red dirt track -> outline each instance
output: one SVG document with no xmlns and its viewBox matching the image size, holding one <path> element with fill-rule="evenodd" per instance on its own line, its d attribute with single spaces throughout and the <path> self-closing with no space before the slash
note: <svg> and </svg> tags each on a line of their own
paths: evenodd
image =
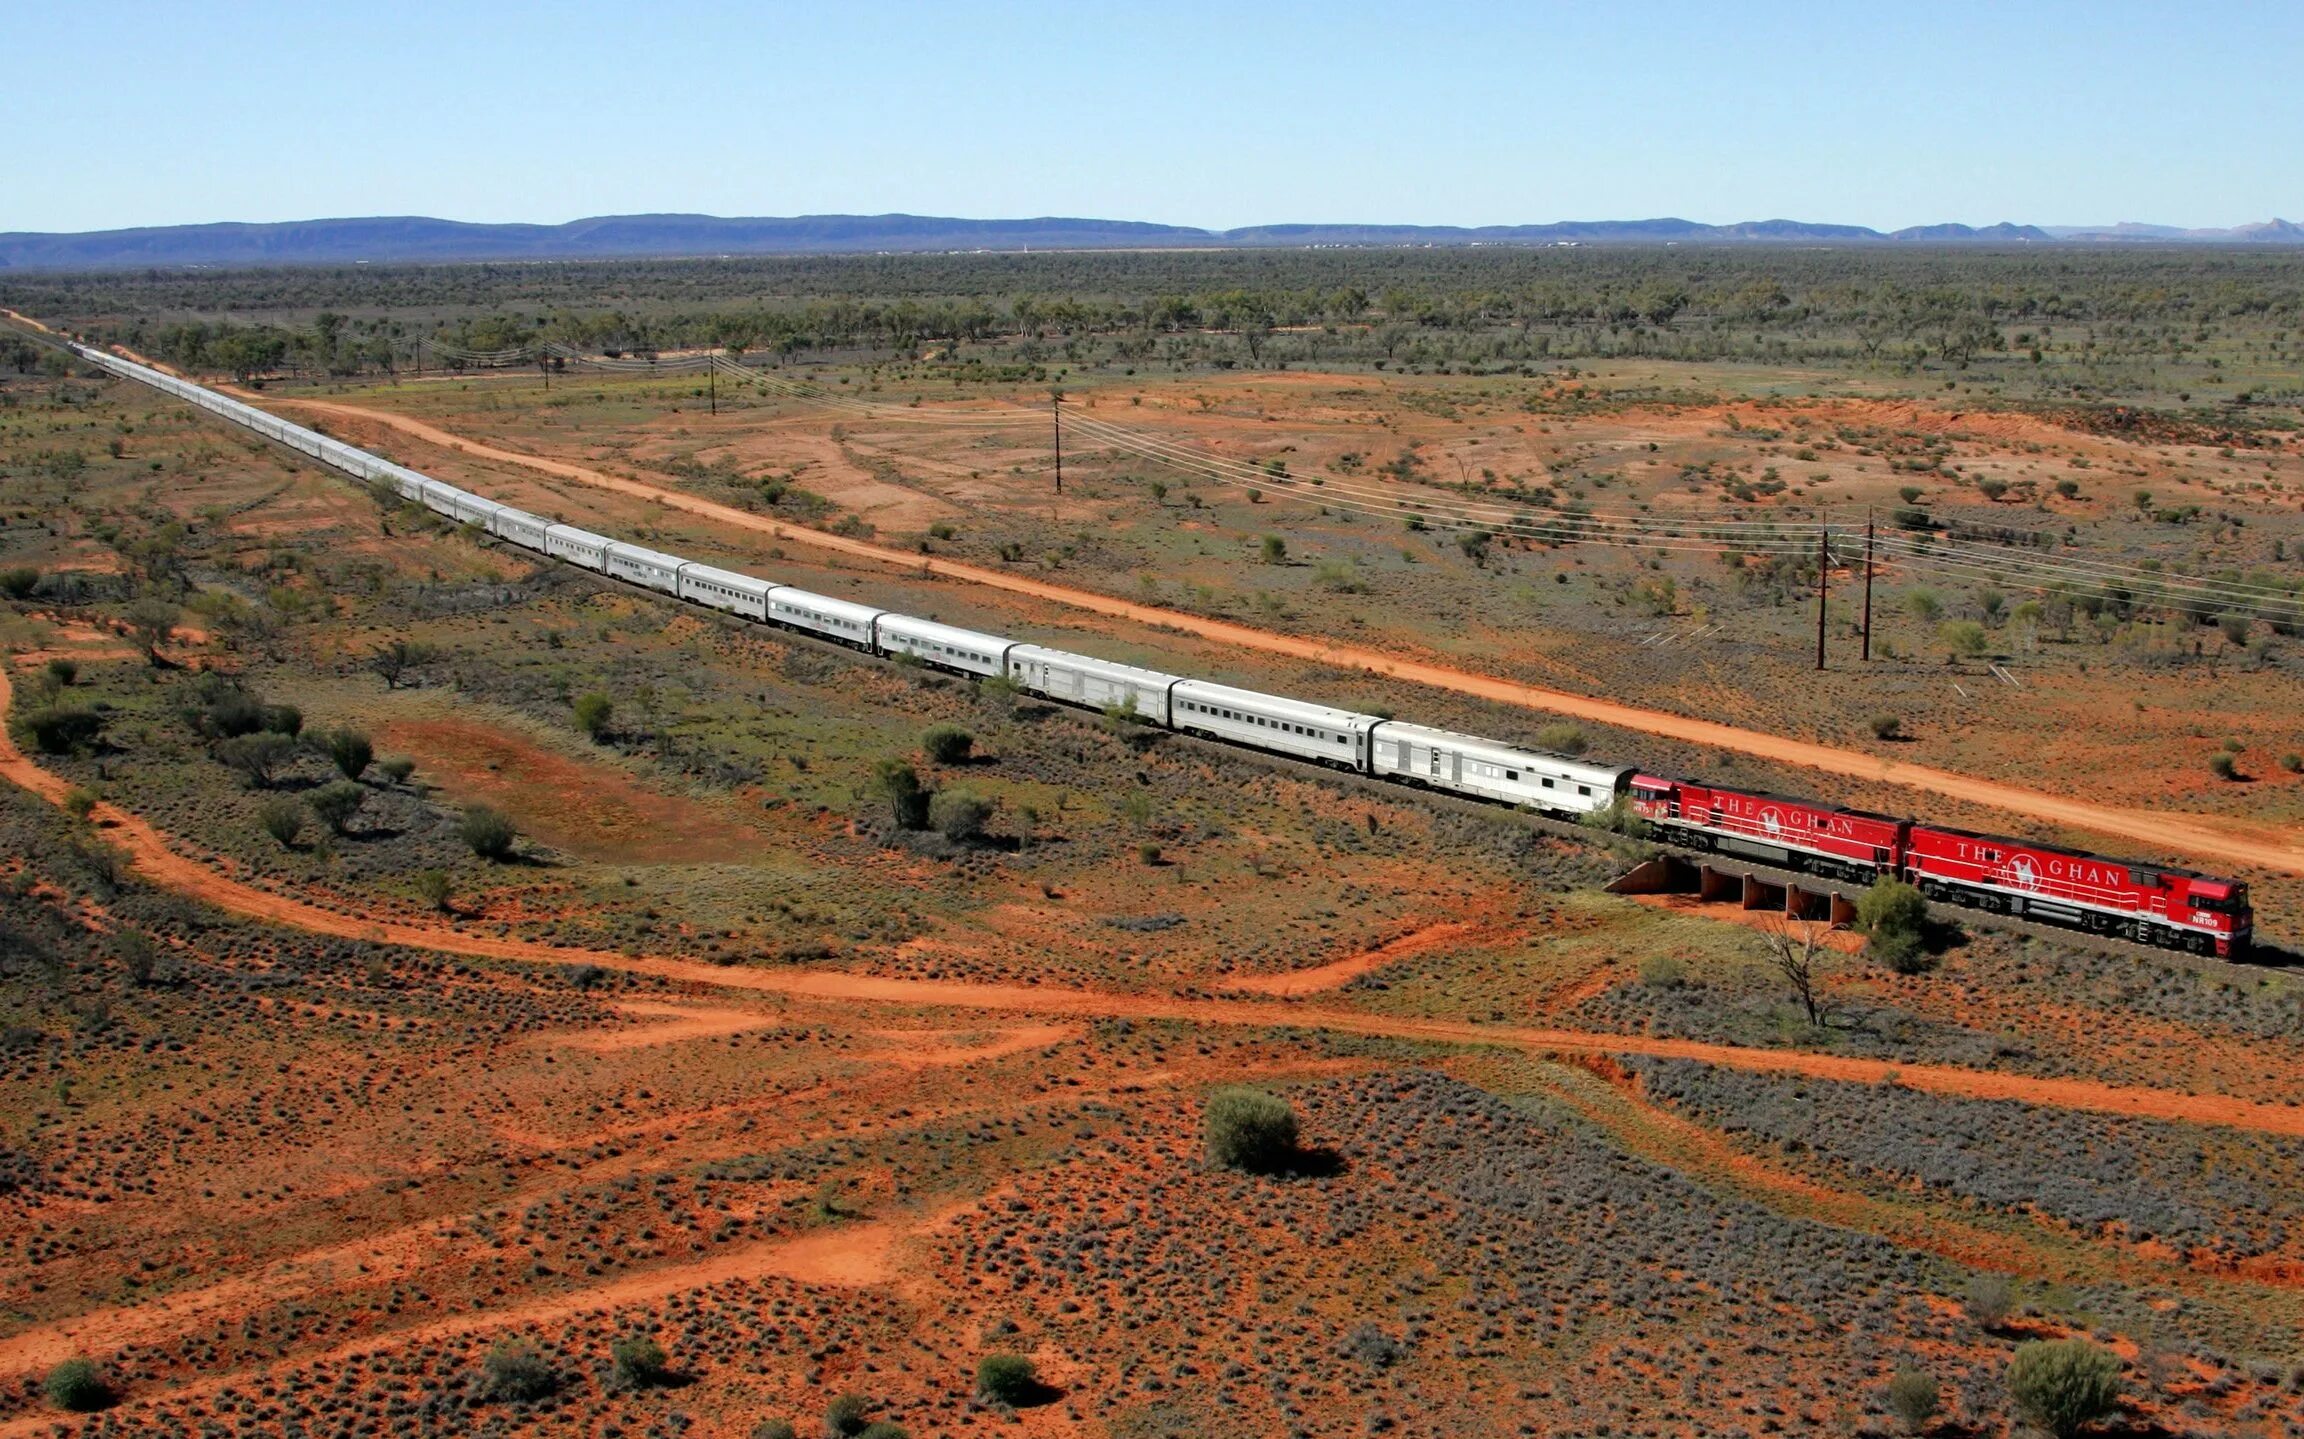
<svg viewBox="0 0 2304 1439">
<path fill-rule="evenodd" d="M 1486 699 L 1752 755 L 1861 780 L 1890 782 L 2055 824 L 2191 853 L 2204 859 L 2304 874 L 2304 846 L 2285 833 L 2256 831 L 2184 816 L 2100 805 L 1918 765 L 1388 655 L 1378 650 L 1286 635 L 1036 580 L 1020 574 L 911 553 L 790 525 L 662 485 L 632 480 L 566 461 L 525 454 L 457 436 L 426 422 L 380 410 L 327 401 L 274 399 L 276 403 L 392 428 L 429 444 L 654 502 L 721 523 L 796 543 L 1035 598 L 1114 618 L 1191 633 L 1223 644 L 1379 674 Z M 233 391 L 253 403 L 260 396 Z"/>
<path fill-rule="evenodd" d="M 561 966 L 584 962 L 705 988 L 736 989 L 823 1000 L 1062 1017 L 1154 1019 L 1223 1026 L 1311 1028 L 1407 1041 L 1510 1047 L 1538 1053 L 1606 1055 L 1635 1053 L 1763 1072 L 1785 1072 L 1866 1084 L 1893 1083 L 1955 1097 L 2011 1100 L 2083 1111 L 2167 1119 L 2304 1137 L 2304 1107 L 2083 1080 L 2035 1078 L 1938 1065 L 1917 1065 L 1625 1034 L 1410 1018 L 1302 1005 L 1282 1000 L 1217 1000 L 1117 994 L 1042 986 L 906 979 L 838 971 L 723 967 L 659 957 L 633 956 L 465 933 L 443 924 L 372 920 L 330 911 L 235 880 L 173 850 L 153 825 L 101 802 L 88 817 L 146 879 L 236 914 L 309 932 L 486 959 Z M 0 776 L 55 804 L 62 802 L 70 786 L 30 761 L 0 728 Z M 0 718 L 13 700 L 8 676 L 0 670 Z"/>
</svg>

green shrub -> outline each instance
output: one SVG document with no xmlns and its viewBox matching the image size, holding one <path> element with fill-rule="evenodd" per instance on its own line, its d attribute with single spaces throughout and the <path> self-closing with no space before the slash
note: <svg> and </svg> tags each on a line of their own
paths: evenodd
<svg viewBox="0 0 2304 1439">
<path fill-rule="evenodd" d="M 49 1371 L 43 1385 L 46 1396 L 55 1407 L 74 1413 L 88 1413 L 104 1409 L 112 1400 L 111 1390 L 92 1360 L 75 1357 L 60 1362 Z"/>
<path fill-rule="evenodd" d="M 415 760 L 405 757 L 394 757 L 380 762 L 377 767 L 390 782 L 397 783 L 405 781 L 415 768 Z"/>
<path fill-rule="evenodd" d="M 1653 954 L 1643 957 L 1638 966 L 1639 983 L 1644 987 L 1652 989 L 1674 990 L 1686 987 L 1687 977 L 1684 968 L 1676 958 L 1668 955 Z"/>
<path fill-rule="evenodd" d="M 922 749 L 933 762 L 944 765 L 956 765 L 964 763 L 969 759 L 973 750 L 974 738 L 967 730 L 953 724 L 938 724 L 925 731 L 922 741 Z"/>
<path fill-rule="evenodd" d="M 94 791 L 77 786 L 68 791 L 63 801 L 63 809 L 75 819 L 87 820 L 99 799 Z"/>
<path fill-rule="evenodd" d="M 935 794 L 931 804 L 931 815 L 934 826 L 950 841 L 965 842 L 980 837 L 995 809 L 993 802 L 966 791 L 946 791 Z"/>
<path fill-rule="evenodd" d="M 1285 539 L 1278 535 L 1268 534 L 1261 538 L 1261 554 L 1262 562 L 1268 565 L 1284 564 L 1287 556 L 1287 545 Z"/>
<path fill-rule="evenodd" d="M 1893 740 L 1901 737 L 1902 729 L 1901 717 L 1892 714 L 1882 713 L 1871 717 L 1868 722 L 1868 727 L 1875 738 L 1881 740 Z"/>
<path fill-rule="evenodd" d="M 1983 654 L 1987 646 L 1987 633 L 1979 622 L 1968 620 L 1948 621 L 1939 627 L 1938 640 L 1955 655 L 1974 657 Z"/>
<path fill-rule="evenodd" d="M 335 834 L 345 834 L 351 820 L 361 807 L 367 795 L 365 788 L 350 780 L 338 780 L 311 790 L 305 797 L 305 802 L 316 816 Z"/>
<path fill-rule="evenodd" d="M 2214 775 L 2222 780 L 2233 781 L 2238 779 L 2239 773 L 2236 757 L 2230 751 L 2219 751 L 2210 758 L 2209 767 Z"/>
<path fill-rule="evenodd" d="M 1580 755 L 1588 748 L 1589 741 L 1587 733 L 1581 726 L 1570 723 L 1557 723 L 1544 726 L 1537 732 L 1537 744 L 1540 749 L 1564 755 Z"/>
<path fill-rule="evenodd" d="M 296 742 L 287 735 L 268 731 L 261 731 L 224 740 L 215 747 L 215 755 L 219 762 L 242 773 L 257 787 L 270 788 L 277 780 L 280 770 L 294 758 L 297 751 Z"/>
<path fill-rule="evenodd" d="M 1156 842 L 1145 841 L 1138 844 L 1138 856 L 1141 863 L 1146 866 L 1155 866 L 1161 863 L 1163 856 L 1162 846 Z"/>
<path fill-rule="evenodd" d="M 11 567 L 6 569 L 0 569 L 0 592 L 4 592 L 10 599 L 23 600 L 30 598 L 37 587 L 41 578 L 39 570 L 29 567 Z"/>
<path fill-rule="evenodd" d="M 616 1385 L 630 1389 L 655 1387 L 666 1383 L 672 1376 L 665 1352 L 657 1341 L 644 1335 L 618 1337 L 610 1346 L 612 1374 Z"/>
<path fill-rule="evenodd" d="M 306 819 L 305 807 L 298 800 L 285 796 L 277 796 L 266 801 L 258 811 L 258 822 L 263 831 L 284 847 L 293 847 L 303 830 Z"/>
<path fill-rule="evenodd" d="M 1039 1385 L 1034 1365 L 1028 1357 L 1012 1353 L 997 1353 L 983 1356 L 976 1368 L 976 1386 L 978 1395 L 990 1402 L 1014 1407 L 1026 1403 L 1038 1393 Z"/>
<path fill-rule="evenodd" d="M 2292 773 L 2304 772 L 2304 754 L 2291 752 L 2283 755 L 2280 760 L 2281 767 L 2286 771 Z"/>
<path fill-rule="evenodd" d="M 1298 1119 L 1287 1102 L 1267 1092 L 1235 1087 L 1216 1090 L 1208 1100 L 1204 1114 L 1208 1157 L 1214 1165 L 1255 1173 L 1271 1173 L 1283 1168 L 1295 1154 L 1298 1135 Z"/>
<path fill-rule="evenodd" d="M 1883 875 L 1858 899 L 1854 928 L 1867 938 L 1867 951 L 1893 971 L 1904 974 L 1923 973 L 1931 963 L 1924 944 L 1928 913 L 1926 899 L 1915 886 Z"/>
<path fill-rule="evenodd" d="M 111 949 L 136 987 L 147 987 L 152 983 L 158 971 L 159 947 L 145 931 L 124 926 L 112 936 Z"/>
<path fill-rule="evenodd" d="M 92 709 L 74 705 L 49 705 L 33 711 L 24 718 L 25 729 L 41 752 L 53 755 L 71 754 L 91 746 L 102 732 L 104 718 Z"/>
<path fill-rule="evenodd" d="M 452 896 L 452 885 L 449 876 L 442 870 L 428 869 L 415 874 L 413 881 L 416 892 L 436 909 L 445 912 L 449 910 Z"/>
<path fill-rule="evenodd" d="M 2118 1404 L 2120 1365 L 2114 1356 L 2083 1339 L 2071 1338 L 2058 1341 L 2032 1341 L 2019 1346 L 2009 1367 L 2009 1390 L 2017 1410 L 2028 1422 L 2057 1439 L 2068 1439 L 2086 1426 L 2113 1413 Z"/>
<path fill-rule="evenodd" d="M 874 1421 L 857 1434 L 857 1439 L 909 1439 L 908 1432 L 902 1426 L 890 1421 Z"/>
<path fill-rule="evenodd" d="M 325 741 L 327 752 L 338 771 L 349 781 L 358 781 L 374 760 L 373 744 L 365 734 L 351 729 L 340 729 L 330 733 Z"/>
<path fill-rule="evenodd" d="M 607 734 L 613 712 L 613 703 L 609 696 L 595 692 L 580 695 L 574 702 L 573 710 L 574 720 L 578 728 L 595 741 L 599 741 Z"/>
<path fill-rule="evenodd" d="M 869 1420 L 869 1402 L 860 1395 L 849 1393 L 836 1396 L 826 1408 L 824 1423 L 827 1436 L 856 1436 L 863 1432 Z"/>
<path fill-rule="evenodd" d="M 509 857 L 517 840 L 517 831 L 512 821 L 500 811 L 486 805 L 474 805 L 466 810 L 459 826 L 459 836 L 477 856 L 493 861 L 501 861 Z"/>
<path fill-rule="evenodd" d="M 1988 1274 L 1975 1276 L 1964 1290 L 1964 1309 L 1970 1319 L 1980 1328 L 1988 1332 L 1996 1330 L 2004 1323 L 2012 1311 L 2014 1303 L 2013 1289 L 2008 1279 L 1999 1275 Z"/>
<path fill-rule="evenodd" d="M 48 661 L 45 668 L 48 675 L 59 687 L 70 687 L 75 683 L 79 672 L 79 667 L 76 661 L 62 657 L 55 657 Z"/>
<path fill-rule="evenodd" d="M 267 704 L 262 707 L 262 728 L 267 732 L 291 738 L 300 736 L 303 726 L 303 716 L 296 706 L 284 704 Z"/>
<path fill-rule="evenodd" d="M 1936 1379 L 1926 1372 L 1910 1366 L 1898 1368 L 1887 1387 L 1889 1408 L 1910 1432 L 1921 1433 L 1941 1408 L 1941 1393 Z"/>
<path fill-rule="evenodd" d="M 508 1403 L 527 1403 L 547 1396 L 558 1387 L 558 1377 L 534 1345 L 523 1340 L 506 1340 L 495 1345 L 484 1358 L 480 1389 L 482 1397 Z"/>
</svg>

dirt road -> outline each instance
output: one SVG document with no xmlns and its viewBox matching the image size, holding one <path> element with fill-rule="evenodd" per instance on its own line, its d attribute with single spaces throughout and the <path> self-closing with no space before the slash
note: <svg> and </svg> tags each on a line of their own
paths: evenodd
<svg viewBox="0 0 2304 1439">
<path fill-rule="evenodd" d="M 2056 824 L 2193 854 L 2203 859 L 2304 874 L 2304 845 L 2284 832 L 2261 832 L 2192 817 L 2100 805 L 1922 766 L 1408 659 L 1363 647 L 1287 635 L 1040 581 L 1024 575 L 899 550 L 801 528 L 661 485 L 626 478 L 567 461 L 518 452 L 462 437 L 421 420 L 340 402 L 273 397 L 235 391 L 243 399 L 386 426 L 432 445 L 651 501 L 724 524 L 767 534 L 777 539 L 1023 595 L 1114 618 L 1185 631 L 1224 644 L 1375 673 L 1464 694 L 1751 755 L 1866 781 L 1885 781 Z"/>
<path fill-rule="evenodd" d="M 2304 1137 L 2304 1107 L 2071 1079 L 2036 1078 L 1938 1065 L 1914 1065 L 1789 1050 L 1763 1049 L 1639 1035 L 1427 1019 L 1310 1006 L 1279 999 L 1196 999 L 1027 985 L 912 979 L 833 970 L 761 969 L 589 950 L 476 934 L 434 921 L 381 920 L 335 912 L 235 880 L 175 851 L 150 823 L 100 802 L 89 819 L 151 881 L 234 913 L 309 932 L 488 959 L 562 966 L 585 963 L 711 989 L 735 989 L 838 1002 L 1023 1014 L 1071 1019 L 1133 1018 L 1255 1028 L 1294 1027 L 1411 1041 L 1508 1047 L 1549 1054 L 1644 1054 L 1762 1072 L 1785 1072 L 1866 1084 L 1894 1083 L 1956 1097 L 2015 1100 L 2060 1108 L 2184 1121 Z M 25 758 L 0 726 L 0 776 L 58 804 L 70 786 Z M 6 674 L 0 671 L 0 720 L 13 700 Z"/>
</svg>

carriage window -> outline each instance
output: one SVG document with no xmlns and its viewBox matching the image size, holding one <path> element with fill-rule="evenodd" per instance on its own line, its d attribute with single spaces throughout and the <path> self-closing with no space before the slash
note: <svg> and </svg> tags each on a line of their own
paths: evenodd
<svg viewBox="0 0 2304 1439">
<path fill-rule="evenodd" d="M 1520 778 L 1519 772 L 1515 770 L 1505 770 L 1505 777 L 1508 781 L 1517 782 Z"/>
</svg>

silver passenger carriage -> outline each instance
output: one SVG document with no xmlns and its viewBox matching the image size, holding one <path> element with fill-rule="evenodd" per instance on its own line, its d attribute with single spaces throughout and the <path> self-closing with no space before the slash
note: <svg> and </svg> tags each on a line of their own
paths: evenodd
<svg viewBox="0 0 2304 1439">
<path fill-rule="evenodd" d="M 1354 770 L 1365 770 L 1369 734 L 1381 718 L 1292 699 L 1185 678 L 1174 685 L 1171 692 L 1172 727 Z"/>
<path fill-rule="evenodd" d="M 1007 655 L 1015 643 L 1003 637 L 889 612 L 879 615 L 876 630 L 876 647 L 891 656 L 908 655 L 925 663 L 970 674 L 988 676 L 1005 675 Z"/>
<path fill-rule="evenodd" d="M 874 647 L 874 622 L 885 612 L 875 607 L 820 595 L 787 586 L 773 586 L 768 593 L 768 619 L 869 650 Z"/>
<path fill-rule="evenodd" d="M 1049 699 L 1100 710 L 1116 710 L 1164 727 L 1172 724 L 1170 693 L 1181 677 L 1088 656 L 1027 644 L 1016 644 L 1008 653 L 1008 676 L 1023 690 Z"/>
<path fill-rule="evenodd" d="M 688 562 L 679 574 L 679 597 L 691 602 L 764 622 L 768 617 L 768 595 L 775 586 L 761 579 L 698 562 Z"/>
<path fill-rule="evenodd" d="M 1379 777 L 1405 780 L 1438 789 L 1577 817 L 1607 808 L 1629 782 L 1633 769 L 1586 763 L 1569 756 L 1521 748 L 1470 735 L 1390 720 L 1382 722 L 1373 733 L 1368 773 Z"/>
</svg>

